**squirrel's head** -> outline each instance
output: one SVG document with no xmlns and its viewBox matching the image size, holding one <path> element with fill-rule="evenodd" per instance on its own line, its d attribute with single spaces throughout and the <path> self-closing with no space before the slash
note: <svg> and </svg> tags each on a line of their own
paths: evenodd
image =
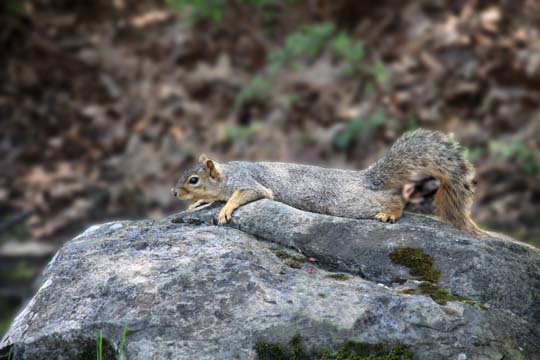
<svg viewBox="0 0 540 360">
<path fill-rule="evenodd" d="M 203 153 L 199 158 L 198 163 L 192 167 L 184 171 L 172 191 L 174 196 L 175 196 L 182 200 L 195 200 L 206 199 L 210 200 L 218 198 L 220 193 L 219 186 L 221 175 L 216 162 L 210 159 Z"/>
</svg>

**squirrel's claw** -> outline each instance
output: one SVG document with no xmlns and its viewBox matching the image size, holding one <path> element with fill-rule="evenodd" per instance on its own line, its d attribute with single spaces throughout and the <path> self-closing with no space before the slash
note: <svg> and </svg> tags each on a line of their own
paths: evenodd
<svg viewBox="0 0 540 360">
<path fill-rule="evenodd" d="M 389 222 L 394 223 L 397 221 L 398 215 L 390 213 L 380 212 L 375 215 L 375 218 L 383 222 Z"/>
<path fill-rule="evenodd" d="M 231 220 L 232 216 L 232 211 L 233 213 L 234 208 L 227 206 L 227 203 L 221 210 L 219 214 L 218 220 L 218 224 L 222 225 L 227 223 Z"/>
</svg>

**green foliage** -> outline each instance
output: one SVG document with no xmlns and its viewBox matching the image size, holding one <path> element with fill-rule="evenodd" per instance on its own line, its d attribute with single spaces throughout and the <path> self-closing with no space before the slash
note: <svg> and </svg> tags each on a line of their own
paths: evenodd
<svg viewBox="0 0 540 360">
<path fill-rule="evenodd" d="M 386 121 L 387 117 L 383 110 L 377 110 L 370 116 L 362 116 L 355 118 L 348 122 L 342 130 L 337 133 L 333 139 L 333 145 L 338 149 L 345 150 L 351 147 L 357 139 L 364 140 L 368 138 L 376 129 Z"/>
<path fill-rule="evenodd" d="M 24 5 L 23 0 L 3 0 L 0 4 L 0 11 L 6 12 L 6 13 L 14 15 L 22 15 L 24 12 Z"/>
<path fill-rule="evenodd" d="M 253 99 L 264 100 L 268 98 L 272 87 L 271 78 L 275 76 L 285 67 L 289 67 L 297 71 L 323 53 L 329 54 L 343 66 L 343 76 L 351 76 L 362 75 L 368 77 L 367 86 L 374 88 L 376 84 L 382 84 L 387 81 L 388 75 L 384 65 L 380 62 L 372 63 L 366 60 L 366 51 L 363 42 L 356 40 L 344 32 L 336 33 L 334 25 L 328 22 L 304 25 L 299 30 L 292 33 L 286 37 L 282 46 L 269 53 L 266 68 L 258 74 L 241 90 L 236 99 L 236 104 L 239 105 Z"/>
<path fill-rule="evenodd" d="M 16 315 L 16 310 L 13 305 L 11 301 L 5 298 L 0 298 L 0 338 L 2 338 L 9 328 L 15 315 Z M 5 275 L 0 272 L 0 278 Z M 5 283 L 9 284 L 9 280 Z"/>
<path fill-rule="evenodd" d="M 126 321 L 122 332 L 121 341 L 119 347 L 118 360 L 121 360 L 122 358 L 124 348 L 127 335 L 128 327 L 128 321 Z"/>
<path fill-rule="evenodd" d="M 233 124 L 225 124 L 224 131 L 225 139 L 230 142 L 233 143 L 240 141 L 253 141 L 257 135 L 263 130 L 264 126 L 263 122 L 253 121 L 249 125 L 245 126 L 241 126 Z"/>
<path fill-rule="evenodd" d="M 350 76 L 362 73 L 375 76 L 382 77 L 381 72 L 385 69 L 381 69 L 381 64 L 376 63 L 372 64 L 365 64 L 361 62 L 365 57 L 365 48 L 363 42 L 354 39 L 344 32 L 340 32 L 336 36 L 334 24 L 328 23 L 324 23 L 305 25 L 299 30 L 288 35 L 284 42 L 284 46 L 271 52 L 268 58 L 269 65 L 268 69 L 269 74 L 274 74 L 280 70 L 282 66 L 289 65 L 296 67 L 300 66 L 307 61 L 311 61 L 323 51 L 329 51 L 336 59 L 344 64 L 344 75 Z"/>
<path fill-rule="evenodd" d="M 389 78 L 389 75 L 384 64 L 380 61 L 376 61 L 376 62 L 367 67 L 367 68 L 366 72 L 372 75 L 375 79 L 378 84 L 383 84 L 387 82 Z"/>
<path fill-rule="evenodd" d="M 316 358 L 316 360 L 405 360 L 412 359 L 412 356 L 406 348 L 402 346 L 393 346 L 388 351 L 387 347 L 382 344 L 373 344 L 359 343 L 352 340 L 347 340 L 338 351 L 333 353 L 327 352 L 321 356 Z"/>
<path fill-rule="evenodd" d="M 532 245 L 538 248 L 540 248 L 540 235 L 535 235 L 537 236 L 532 236 L 531 238 L 527 239 L 527 242 Z M 0 332 L 1 334 L 1 330 L 0 328 Z"/>
<path fill-rule="evenodd" d="M 465 148 L 464 152 L 464 156 L 470 161 L 473 163 L 477 162 L 482 156 L 484 154 L 484 150 L 482 148 L 476 147 L 474 148 Z"/>
<path fill-rule="evenodd" d="M 210 19 L 216 22 L 221 21 L 224 15 L 225 9 L 225 2 L 222 0 L 167 0 L 167 3 L 179 9 L 179 10 L 183 10 L 187 8 L 191 10 L 191 17 L 195 20 L 206 18 Z"/>
<path fill-rule="evenodd" d="M 100 330 L 97 336 L 96 343 L 96 356 L 97 360 L 104 360 L 103 343 L 103 332 L 104 331 Z M 126 321 L 125 325 L 124 325 L 118 350 L 117 360 L 121 360 L 123 355 L 124 348 L 126 340 L 128 328 L 128 321 Z"/>
<path fill-rule="evenodd" d="M 334 30 L 333 24 L 329 23 L 321 23 L 319 24 L 305 25 L 298 31 L 291 34 L 286 38 L 284 48 L 285 53 L 284 55 L 291 58 L 298 57 L 315 57 L 322 48 L 328 38 Z"/>
<path fill-rule="evenodd" d="M 192 20 L 210 19 L 215 22 L 219 22 L 223 20 L 229 5 L 227 0 L 166 0 L 168 4 L 180 10 L 190 9 Z M 238 4 L 251 7 L 255 10 L 261 11 L 265 23 L 270 23 L 274 21 L 277 15 L 275 10 L 280 1 L 278 0 L 237 0 Z"/>
<path fill-rule="evenodd" d="M 388 255 L 393 263 L 408 267 L 410 274 L 426 281 L 433 282 L 438 282 L 440 275 L 440 271 L 434 268 L 434 260 L 432 256 L 424 253 L 422 249 L 406 247 L 401 247 L 394 250 L 394 251 Z"/>
<path fill-rule="evenodd" d="M 305 353 L 304 347 L 301 342 L 301 336 L 298 334 L 294 335 L 289 342 L 288 348 L 280 344 L 269 344 L 262 341 L 257 342 L 255 348 L 258 355 L 259 360 L 307 360 L 309 359 Z"/>
<path fill-rule="evenodd" d="M 237 105 L 244 103 L 248 101 L 257 100 L 264 101 L 270 97 L 271 85 L 270 81 L 261 75 L 257 75 L 247 83 L 242 89 L 236 97 L 235 101 Z"/>
<path fill-rule="evenodd" d="M 355 41 L 348 35 L 342 32 L 333 39 L 331 43 L 331 47 L 337 57 L 345 61 L 345 67 L 343 71 L 344 75 L 349 76 L 354 75 L 361 72 L 362 68 L 361 60 L 363 60 L 365 56 L 365 50 L 363 42 L 359 41 Z"/>
<path fill-rule="evenodd" d="M 13 347 L 10 347 L 7 360 L 12 360 L 12 357 Z"/>
<path fill-rule="evenodd" d="M 405 132 L 408 132 L 413 131 L 419 128 L 420 126 L 417 120 L 413 118 L 410 118 L 406 123 L 405 128 Z"/>
<path fill-rule="evenodd" d="M 255 344 L 255 349 L 258 355 L 258 360 L 288 360 L 287 356 L 285 355 L 285 351 L 282 345 L 278 344 L 270 344 L 260 341 Z"/>
<path fill-rule="evenodd" d="M 103 360 L 103 333 L 101 330 L 98 334 L 96 342 L 97 349 L 96 347 L 97 360 Z"/>
<path fill-rule="evenodd" d="M 397 346 L 389 347 L 382 344 L 372 344 L 360 343 L 353 340 L 348 340 L 335 351 L 328 350 L 321 354 L 311 354 L 310 356 L 303 346 L 301 336 L 297 334 L 292 338 L 287 346 L 280 344 L 269 344 L 261 341 L 257 342 L 255 347 L 259 360 L 404 360 L 413 359 L 410 353 L 404 346 Z"/>
<path fill-rule="evenodd" d="M 6 269 L 6 273 L 2 274 L 7 281 L 16 282 L 20 282 L 29 281 L 33 279 L 37 275 L 38 271 L 37 267 L 32 265 L 26 261 L 19 261 L 8 269 Z"/>
<path fill-rule="evenodd" d="M 489 142 L 489 149 L 496 154 L 505 160 L 513 159 L 527 172 L 534 175 L 540 175 L 540 152 L 529 148 L 525 144 L 518 142 L 506 142 L 495 140 Z"/>
</svg>

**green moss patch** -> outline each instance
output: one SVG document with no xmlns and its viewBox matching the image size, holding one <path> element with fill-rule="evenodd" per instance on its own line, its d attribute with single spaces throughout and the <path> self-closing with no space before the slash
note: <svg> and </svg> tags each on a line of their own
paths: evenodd
<svg viewBox="0 0 540 360">
<path fill-rule="evenodd" d="M 412 356 L 406 347 L 397 345 L 390 347 L 386 346 L 383 344 L 371 344 L 361 343 L 350 340 L 347 340 L 337 351 L 333 352 L 326 351 L 323 355 L 315 357 L 316 360 L 407 360 L 412 359 Z"/>
<path fill-rule="evenodd" d="M 411 275 L 417 277 L 421 280 L 427 281 L 435 283 L 439 281 L 440 275 L 440 271 L 434 267 L 434 260 L 432 256 L 424 253 L 422 249 L 406 247 L 402 247 L 394 250 L 389 256 L 392 262 L 396 264 L 408 267 Z"/>
<path fill-rule="evenodd" d="M 446 305 L 450 301 L 457 301 L 471 305 L 476 305 L 483 309 L 485 309 L 484 305 L 479 304 L 472 300 L 462 296 L 454 295 L 449 289 L 437 286 L 432 283 L 426 281 L 419 284 L 418 289 L 408 289 L 401 292 L 405 294 L 416 295 L 421 294 L 430 296 L 435 302 L 441 305 Z"/>
<path fill-rule="evenodd" d="M 327 278 L 331 278 L 340 281 L 346 281 L 351 279 L 351 277 L 345 274 L 339 273 L 334 273 L 336 274 L 332 274 L 326 275 Z"/>
<path fill-rule="evenodd" d="M 334 351 L 329 350 L 316 354 L 311 354 L 304 348 L 300 335 L 295 335 L 287 345 L 277 344 L 271 344 L 263 342 L 258 342 L 255 347 L 259 360 L 408 360 L 413 358 L 410 353 L 404 346 L 387 346 L 383 344 L 371 344 L 361 343 L 351 340 L 347 341 Z"/>
<path fill-rule="evenodd" d="M 297 334 L 291 338 L 288 345 L 279 344 L 271 343 L 266 343 L 262 341 L 257 342 L 255 348 L 259 360 L 306 360 L 310 358 L 305 354 L 305 350 L 301 342 L 301 336 Z"/>
<path fill-rule="evenodd" d="M 288 251 L 281 250 L 277 250 L 273 252 L 277 257 L 285 261 L 285 262 L 289 267 L 299 269 L 301 268 L 304 262 L 306 262 L 306 257 L 302 255 L 292 255 L 287 252 Z"/>
</svg>

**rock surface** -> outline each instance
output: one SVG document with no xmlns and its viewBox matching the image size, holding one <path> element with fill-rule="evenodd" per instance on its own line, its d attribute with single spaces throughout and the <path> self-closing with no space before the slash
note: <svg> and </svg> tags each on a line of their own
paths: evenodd
<svg viewBox="0 0 540 360">
<path fill-rule="evenodd" d="M 416 359 L 540 359 L 540 251 L 527 245 L 492 237 L 473 237 L 426 217 L 406 215 L 396 224 L 385 224 L 370 220 L 352 220 L 303 212 L 272 201 L 261 200 L 236 210 L 229 226 L 213 226 L 210 221 L 217 216 L 219 206 L 210 206 L 174 217 L 160 221 L 116 222 L 94 226 L 69 242 L 58 252 L 44 272 L 41 288 L 16 319 L 0 344 L 0 358 L 11 350 L 15 359 L 72 359 L 95 358 L 95 337 L 102 330 L 105 350 L 112 354 L 118 350 L 123 326 L 129 323 L 123 357 L 132 359 L 255 359 L 255 341 L 286 342 L 296 333 L 301 334 L 308 349 L 334 347 L 350 337 L 362 342 L 407 345 Z M 403 290 L 418 285 L 408 268 L 391 263 L 389 253 L 403 247 L 418 248 L 432 256 L 441 275 L 438 285 L 472 302 L 451 301 L 442 306 L 426 295 L 406 295 Z M 288 260 L 287 256 L 299 257 L 298 251 L 318 261 L 314 263 Z M 328 277 L 337 271 L 350 273 L 346 279 Z"/>
</svg>

